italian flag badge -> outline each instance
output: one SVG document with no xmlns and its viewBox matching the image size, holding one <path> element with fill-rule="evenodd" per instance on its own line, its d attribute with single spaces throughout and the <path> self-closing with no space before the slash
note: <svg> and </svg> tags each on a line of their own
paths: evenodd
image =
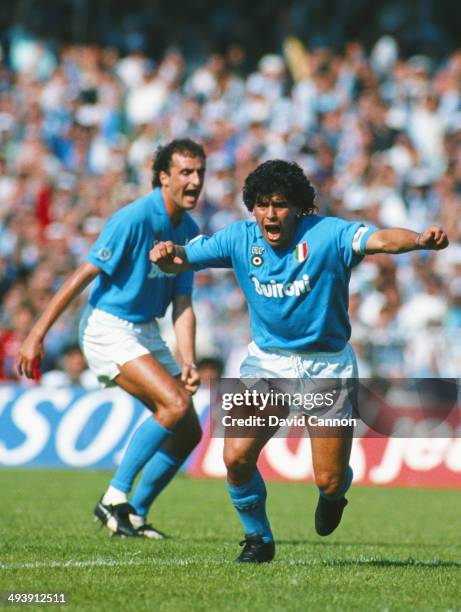
<svg viewBox="0 0 461 612">
<path fill-rule="evenodd" d="M 299 262 L 303 262 L 307 259 L 308 253 L 308 246 L 306 241 L 304 241 L 304 242 L 297 244 L 295 248 L 294 255 L 295 259 Z"/>
</svg>

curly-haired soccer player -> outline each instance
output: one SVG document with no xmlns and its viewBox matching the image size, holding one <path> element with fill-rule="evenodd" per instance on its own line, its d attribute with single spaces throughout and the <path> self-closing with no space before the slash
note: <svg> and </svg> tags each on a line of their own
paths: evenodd
<svg viewBox="0 0 461 612">
<path fill-rule="evenodd" d="M 430 227 L 420 234 L 404 229 L 377 229 L 358 222 L 348 222 L 339 218 L 318 216 L 314 203 L 314 189 L 298 164 L 278 160 L 264 162 L 246 178 L 243 194 L 245 206 L 254 214 L 256 222 L 236 222 L 209 238 L 200 237 L 184 248 L 168 243 L 157 244 L 150 257 L 165 270 L 178 272 L 189 268 L 218 267 L 233 268 L 249 306 L 252 341 L 241 367 L 241 378 L 289 378 L 296 379 L 335 378 L 352 379 L 358 375 L 354 351 L 348 343 L 351 330 L 348 315 L 348 288 L 351 270 L 368 253 L 401 253 L 418 249 L 443 249 L 449 244 L 445 232 L 437 227 Z M 275 552 L 274 540 L 265 508 L 266 487 L 257 467 L 257 458 L 273 430 L 267 435 L 226 437 L 224 451 L 230 497 L 243 526 L 245 534 L 244 548 L 237 560 L 241 562 L 271 562 Z M 345 496 L 352 482 L 352 471 L 349 465 L 353 428 L 348 426 L 342 434 L 329 437 L 311 434 L 313 468 L 320 493 L 315 515 L 315 527 L 318 535 L 329 535 L 339 524 L 347 501 Z M 341 416 L 350 415 L 352 406 L 346 402 L 338 408 Z"/>
</svg>

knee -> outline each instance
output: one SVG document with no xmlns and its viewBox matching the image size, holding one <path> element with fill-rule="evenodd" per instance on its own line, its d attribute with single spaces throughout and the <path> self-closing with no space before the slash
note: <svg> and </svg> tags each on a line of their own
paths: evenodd
<svg viewBox="0 0 461 612">
<path fill-rule="evenodd" d="M 232 483 L 238 486 L 242 483 L 246 482 L 253 473 L 256 466 L 255 462 L 253 460 L 237 449 L 227 449 L 224 454 L 224 462 L 226 466 L 229 478 Z"/>
<path fill-rule="evenodd" d="M 180 387 L 178 387 L 173 396 L 169 398 L 168 404 L 162 407 L 164 412 L 168 415 L 168 421 L 174 426 L 178 424 L 186 415 L 192 405 L 190 395 Z"/>
<path fill-rule="evenodd" d="M 316 474 L 316 483 L 318 487 L 324 494 L 329 495 L 335 495 L 339 493 L 342 489 L 344 485 L 345 481 L 345 475 L 335 472 L 323 471 Z"/>
</svg>

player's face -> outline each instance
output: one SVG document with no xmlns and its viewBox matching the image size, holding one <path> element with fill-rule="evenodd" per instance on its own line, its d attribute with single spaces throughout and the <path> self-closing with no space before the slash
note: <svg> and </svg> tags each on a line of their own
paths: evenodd
<svg viewBox="0 0 461 612">
<path fill-rule="evenodd" d="M 166 203 L 184 210 L 192 210 L 196 205 L 203 185 L 205 170 L 205 164 L 203 159 L 199 157 L 194 157 L 178 153 L 173 153 L 171 160 L 169 172 L 160 172 L 159 176 Z"/>
<path fill-rule="evenodd" d="M 265 239 L 273 248 L 280 248 L 286 246 L 292 237 L 298 221 L 298 209 L 286 199 L 285 195 L 279 194 L 274 194 L 260 198 L 253 207 L 253 213 Z"/>
</svg>

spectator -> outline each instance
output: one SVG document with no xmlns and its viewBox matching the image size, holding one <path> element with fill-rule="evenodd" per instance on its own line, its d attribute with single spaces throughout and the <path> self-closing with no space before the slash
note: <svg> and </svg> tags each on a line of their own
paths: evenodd
<svg viewBox="0 0 461 612">
<path fill-rule="evenodd" d="M 84 357 L 78 345 L 74 344 L 65 347 L 62 353 L 62 357 L 59 361 L 59 368 L 48 371 L 41 377 L 41 384 L 47 387 L 60 388 L 72 385 L 80 386 L 87 390 L 93 390 L 99 388 L 99 384 L 95 375 L 87 368 Z"/>
<path fill-rule="evenodd" d="M 285 55 L 270 53 L 252 54 L 240 44 L 230 45 L 229 52 L 201 50 L 186 56 L 172 47 L 154 61 L 147 49 L 141 52 L 138 42 L 146 39 L 142 21 L 128 20 L 122 28 L 126 54 L 97 45 L 66 44 L 57 54 L 28 33 L 14 34 L 27 51 L 26 60 L 18 63 L 17 48 L 0 69 L 0 295 L 2 306 L 2 378 L 10 380 L 9 356 L 25 319 L 40 311 L 71 269 L 80 263 L 108 215 L 149 189 L 151 156 L 157 144 L 182 135 L 203 140 L 209 154 L 208 180 L 196 214 L 203 232 L 212 232 L 247 214 L 240 203 L 243 176 L 268 157 L 286 157 L 300 163 L 317 186 L 319 211 L 385 226 L 402 225 L 416 230 L 433 222 L 447 228 L 452 247 L 430 259 L 401 255 L 391 266 L 384 257 L 370 257 L 358 271 L 350 312 L 361 335 L 356 340 L 365 372 L 376 374 L 385 351 L 403 376 L 415 375 L 415 355 L 420 349 L 409 332 L 404 346 L 392 342 L 394 328 L 417 330 L 419 338 L 433 338 L 433 346 L 446 346 L 461 329 L 458 286 L 460 264 L 448 259 L 461 240 L 461 51 L 455 51 L 446 57 L 404 56 L 398 37 L 380 38 L 369 56 L 361 42 L 347 40 L 341 54 L 325 44 L 305 50 L 301 43 Z M 202 333 L 202 354 L 220 353 L 228 370 L 245 339 L 246 305 L 231 274 L 212 274 L 198 278 L 195 300 Z M 55 335 L 50 335 L 45 373 L 62 360 L 67 346 L 76 342 L 77 308 L 62 319 Z M 440 375 L 455 371 L 459 356 L 447 351 L 447 360 L 436 367 Z M 31 49 L 37 49 L 38 71 L 31 70 Z M 290 17 L 302 11 L 301 3 L 295 3 Z M 436 371 L 424 363 L 417 371 Z"/>
</svg>

